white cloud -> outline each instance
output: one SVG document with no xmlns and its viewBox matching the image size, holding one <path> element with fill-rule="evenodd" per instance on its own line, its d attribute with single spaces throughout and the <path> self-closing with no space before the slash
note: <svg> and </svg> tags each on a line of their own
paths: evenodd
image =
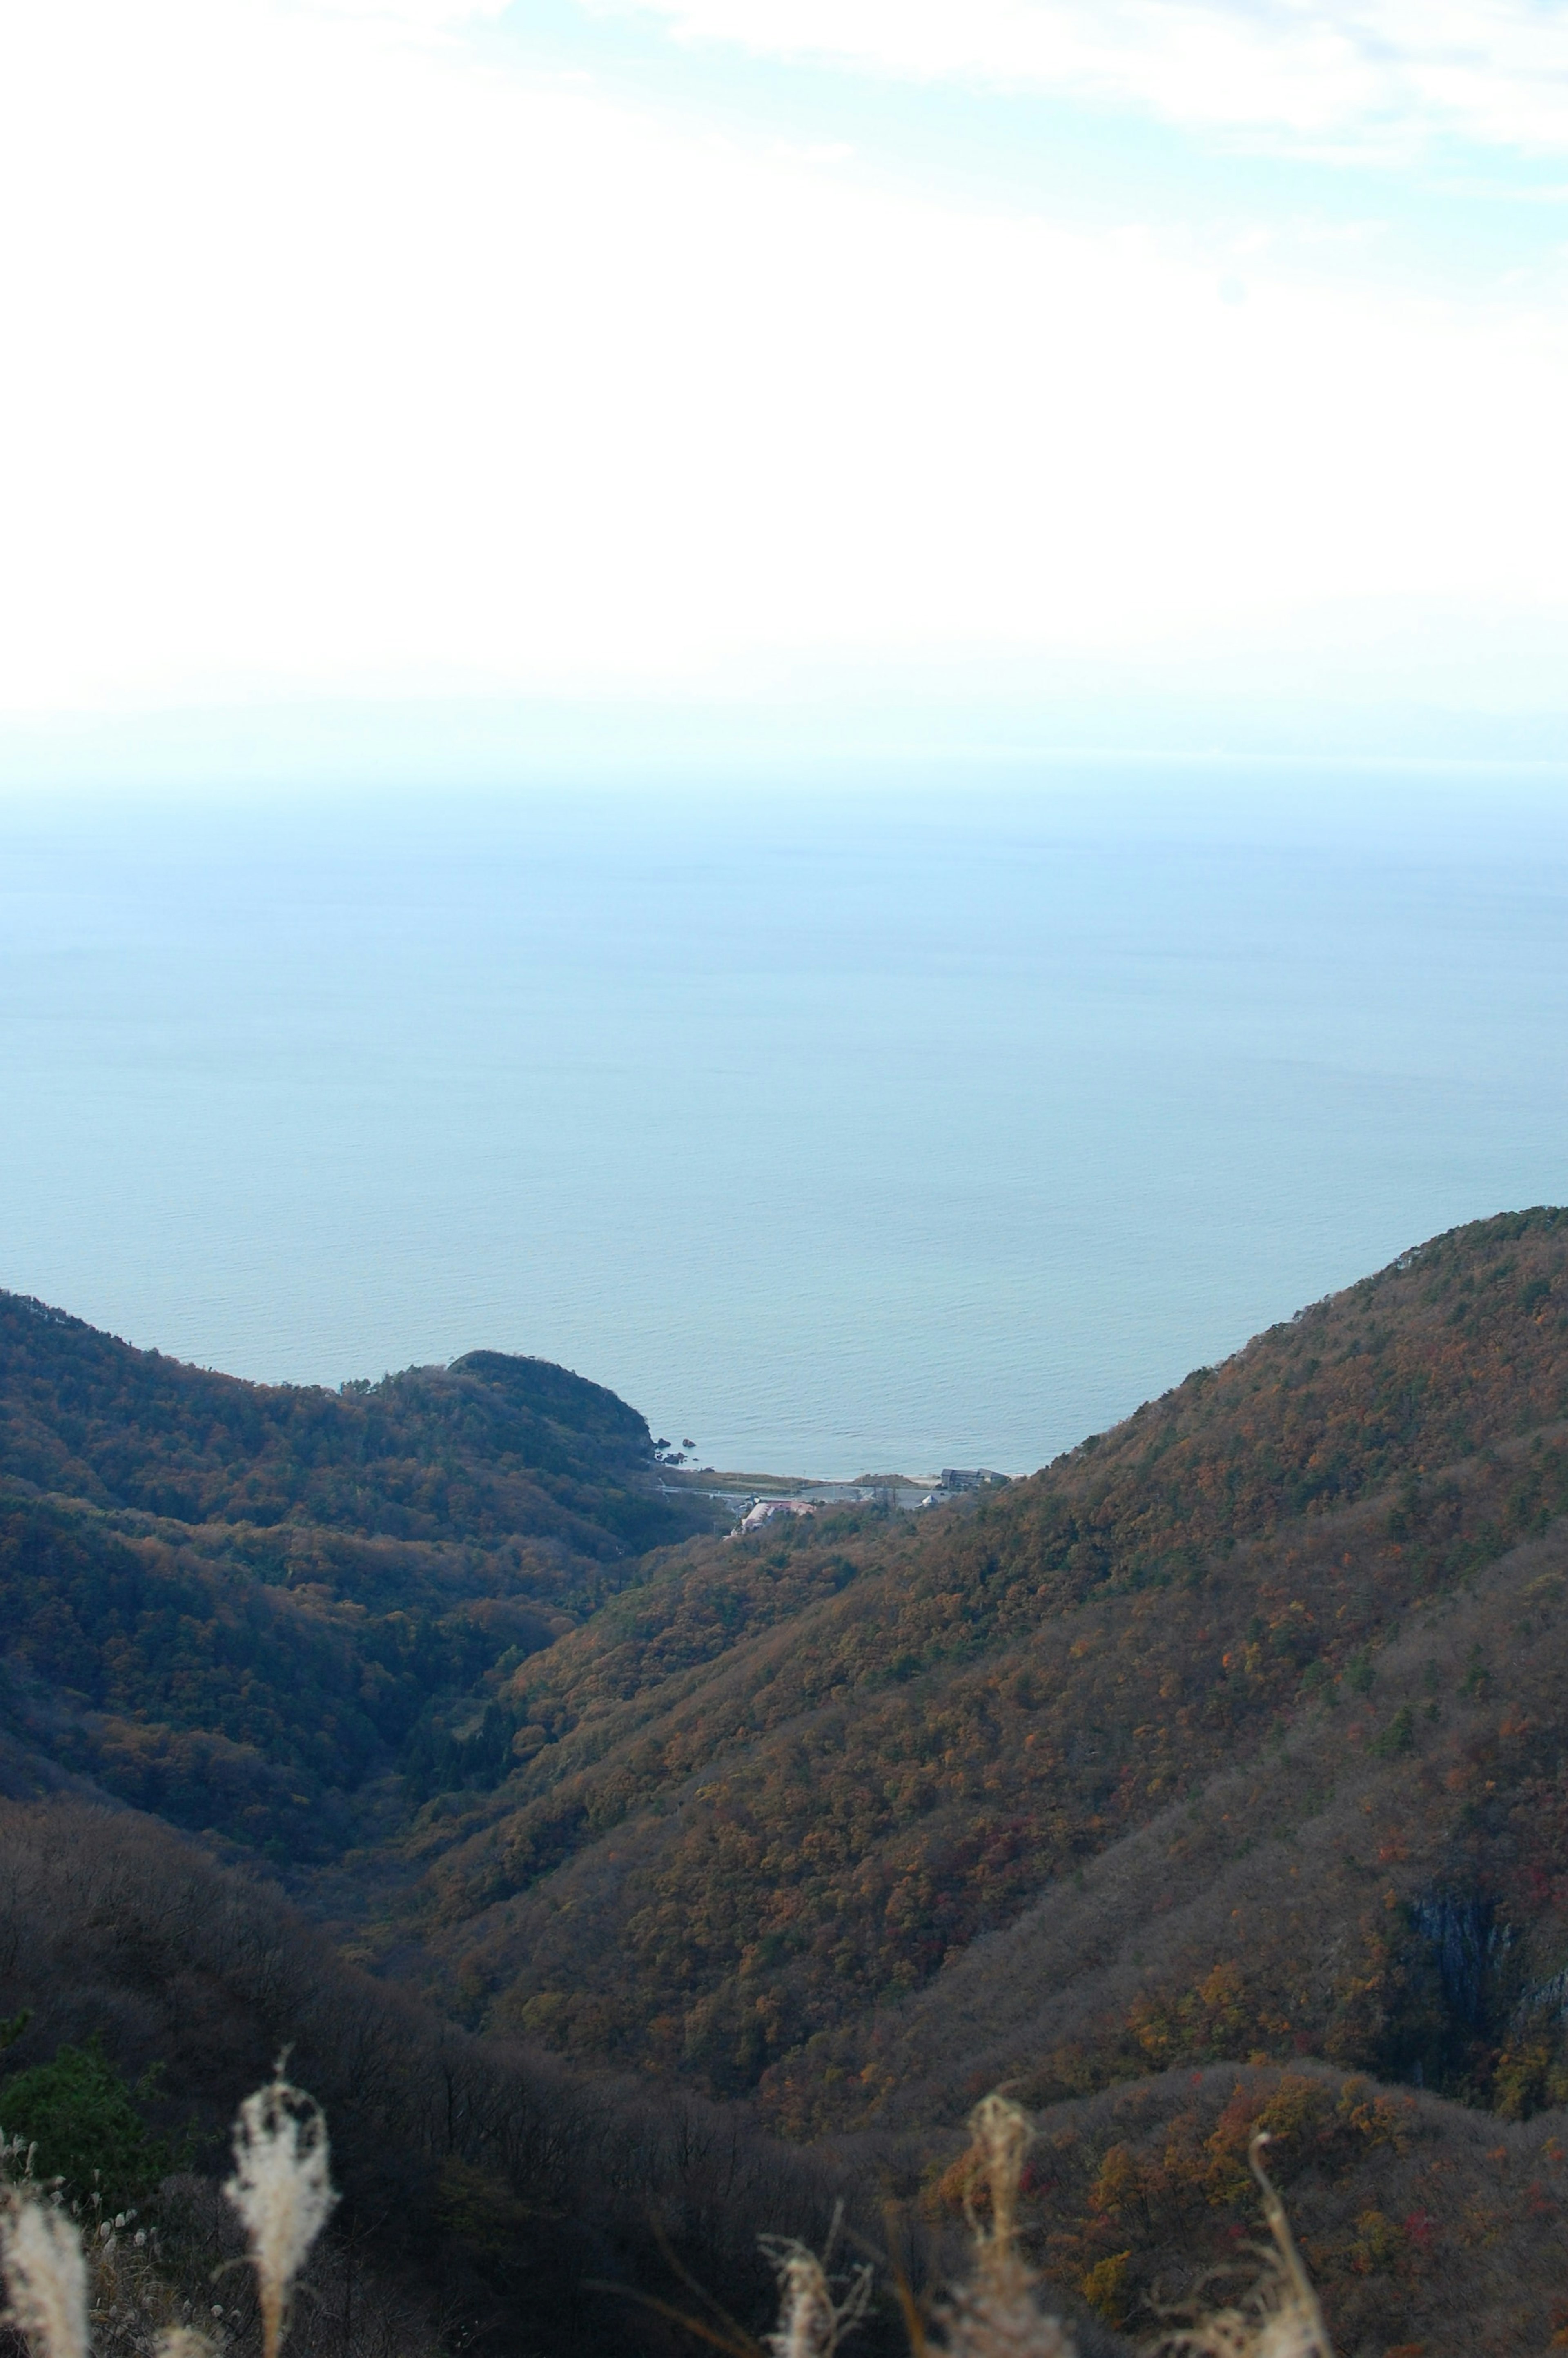
<svg viewBox="0 0 1568 2358">
<path fill-rule="evenodd" d="M 771 57 L 824 59 L 892 75 L 1064 92 L 1138 107 L 1176 123 L 1284 136 L 1298 143 L 1369 142 L 1385 149 L 1435 132 L 1548 154 L 1568 150 L 1568 9 L 1533 0 L 600 0 L 660 16 L 679 38 L 726 42 Z"/>
<path fill-rule="evenodd" d="M 516 81 L 407 30 L 238 0 L 56 0 L 0 34 L 0 219 L 11 225 L 0 311 L 0 704 L 13 710 L 212 696 L 731 684 L 795 665 L 1214 664 L 1291 643 L 1300 667 L 1340 663 L 1368 611 L 1556 616 L 1568 610 L 1568 348 L 1552 315 L 1375 300 L 1328 281 L 1289 283 L 1249 255 L 1244 304 L 1221 299 L 1225 267 L 1152 234 L 1089 234 L 860 187 L 827 164 L 741 150 L 570 87 Z"/>
<path fill-rule="evenodd" d="M 503 17 L 514 0 L 294 0 L 303 11 L 329 18 L 336 16 L 395 29 L 410 29 L 423 33 L 471 27 Z"/>
</svg>

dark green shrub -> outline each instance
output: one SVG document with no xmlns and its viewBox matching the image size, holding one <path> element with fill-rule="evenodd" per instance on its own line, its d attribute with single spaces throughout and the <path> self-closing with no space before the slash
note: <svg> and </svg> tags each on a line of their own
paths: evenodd
<svg viewBox="0 0 1568 2358">
<path fill-rule="evenodd" d="M 155 2092 L 157 2069 L 133 2086 L 112 2066 L 95 2038 L 83 2048 L 61 2045 L 53 2060 L 0 2081 L 0 2125 L 7 2137 L 19 2136 L 36 2148 L 32 2170 L 38 2180 L 63 2179 L 70 2192 L 84 2197 L 98 2190 L 108 2211 L 118 2211 L 145 2199 L 180 2161 L 166 2139 L 150 2132 L 137 2106 Z"/>
</svg>

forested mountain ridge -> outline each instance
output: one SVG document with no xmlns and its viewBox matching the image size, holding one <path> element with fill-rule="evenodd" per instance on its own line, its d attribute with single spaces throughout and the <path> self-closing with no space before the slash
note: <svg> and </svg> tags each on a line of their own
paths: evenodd
<svg viewBox="0 0 1568 2358">
<path fill-rule="evenodd" d="M 716 2090 L 760 2089 L 796 2133 L 843 2115 L 849 2053 L 875 2097 L 899 2077 L 859 2048 L 863 2025 L 1171 1807 L 1319 1714 L 1356 1747 L 1390 1741 L 1400 1775 L 1415 1775 L 1422 1747 L 1378 1661 L 1422 1610 L 1476 1582 L 1508 1592 L 1520 1548 L 1552 1529 L 1568 1500 L 1568 1217 L 1541 1211 L 1457 1230 L 1267 1335 L 995 1501 L 895 1528 L 827 1523 L 684 1551 L 557 1646 L 521 1665 L 500 1701 L 528 1758 L 497 1791 L 455 1795 L 426 1814 L 427 1951 L 472 2018 L 520 2024 L 567 2049 L 692 2072 Z M 1484 1679 L 1504 1689 L 1514 1628 L 1483 1618 Z M 1528 1773 L 1554 1776 L 1551 1716 Z"/>
<path fill-rule="evenodd" d="M 646 1478 L 654 1452 L 646 1421 L 606 1389 L 541 1360 L 476 1350 L 446 1368 L 418 1368 L 341 1390 L 253 1384 L 137 1349 L 27 1297 L 0 1293 L 0 1473 L 101 1506 L 134 1509 L 189 1523 L 229 1521 L 266 1529 L 288 1520 L 367 1535 L 492 1543 L 501 1537 L 551 1537 L 579 1553 L 605 1556 L 669 1542 L 693 1527 Z"/>
<path fill-rule="evenodd" d="M 656 1487 L 646 1422 L 612 1393 L 547 1363 L 487 1352 L 341 1391 L 252 1385 L 138 1350 L 40 1303 L 0 1293 L 0 1738 L 10 1737 L 0 1768 L 13 1791 L 74 1776 L 190 1829 L 263 1847 L 276 1860 L 327 1858 L 366 1832 L 360 1802 L 374 1789 L 378 1826 L 400 1806 L 392 1773 L 449 1743 L 448 1721 L 481 1718 L 490 1685 L 609 1595 L 654 1544 L 676 1540 L 700 1521 L 701 1503 L 670 1502 Z"/>
</svg>

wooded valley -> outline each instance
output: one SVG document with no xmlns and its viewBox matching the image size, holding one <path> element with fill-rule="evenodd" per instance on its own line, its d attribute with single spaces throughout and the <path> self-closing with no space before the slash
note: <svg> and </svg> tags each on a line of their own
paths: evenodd
<svg viewBox="0 0 1568 2358">
<path fill-rule="evenodd" d="M 871 2242 L 892 2199 L 914 2279 L 933 2280 L 961 2223 L 967 2113 L 1000 2084 L 1037 2116 L 1028 2185 L 1033 2255 L 1093 2353 L 1148 2335 L 1158 2308 L 1256 2229 L 1246 2140 L 1262 2121 L 1337 2343 L 1350 2353 L 1542 2350 L 1568 2337 L 1568 1215 L 1542 1209 L 1456 1229 L 1288 1322 L 1007 1490 L 898 1520 L 865 1508 L 728 1538 L 655 1485 L 647 1425 L 614 1397 L 560 1370 L 487 1353 L 337 1393 L 265 1390 L 144 1355 L 39 1305 L 0 1296 L 0 1600 L 10 1957 L 0 2007 L 32 2010 L 0 2082 L 95 2036 L 126 2074 L 166 2062 L 157 2121 L 211 2140 L 276 2042 L 343 2123 L 348 2211 L 450 2340 L 451 2302 L 498 2346 L 676 2347 L 657 2311 L 600 2296 L 590 2327 L 573 2286 L 607 2277 L 689 2305 L 675 2260 L 756 2328 L 769 2311 L 759 2233 L 820 2234 L 838 2193 Z M 369 2223 L 416 2210 L 429 2234 L 391 2242 Z"/>
</svg>

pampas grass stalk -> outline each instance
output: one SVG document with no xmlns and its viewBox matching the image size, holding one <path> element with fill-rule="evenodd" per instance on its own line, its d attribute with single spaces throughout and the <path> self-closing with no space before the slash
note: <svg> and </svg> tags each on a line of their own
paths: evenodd
<svg viewBox="0 0 1568 2358">
<path fill-rule="evenodd" d="M 299 2269 L 337 2201 L 329 2178 L 330 2149 L 324 2116 L 315 2101 L 285 2079 L 279 2075 L 243 2103 L 234 2130 L 235 2173 L 223 2189 L 245 2226 L 257 2285 L 263 2328 L 264 2358 L 276 2358 L 287 2327 L 291 2289 Z"/>
<path fill-rule="evenodd" d="M 87 2358 L 89 2343 L 87 2315 L 87 2268 L 76 2225 L 60 2211 L 28 2193 L 9 2191 L 0 2219 L 0 2243 L 9 2301 L 7 2319 L 25 2337 L 34 2358 Z"/>
<path fill-rule="evenodd" d="M 781 2289 L 781 2311 L 777 2329 L 764 2339 L 774 2358 L 832 2358 L 839 2339 L 860 2314 L 849 2303 L 835 2304 L 826 2274 L 818 2259 L 803 2244 L 794 2244 L 777 2261 Z"/>
<path fill-rule="evenodd" d="M 212 2345 L 203 2334 L 189 2326 L 178 2325 L 166 2330 L 159 2337 L 155 2346 L 157 2358 L 212 2358 Z"/>
<path fill-rule="evenodd" d="M 1288 2320 L 1288 2334 L 1276 2337 L 1273 2350 L 1299 2350 L 1307 2358 L 1334 2358 L 1318 2299 L 1299 2255 L 1282 2201 L 1263 2167 L 1260 2151 L 1271 2140 L 1268 2131 L 1259 2131 L 1251 2138 L 1249 2150 L 1249 2164 L 1261 2190 L 1265 2217 L 1275 2244 L 1284 2289 L 1275 2320 Z"/>
<path fill-rule="evenodd" d="M 1022 2258 L 1017 2243 L 1018 2198 L 1024 2159 L 1034 2131 L 1021 2107 L 995 2093 L 981 2101 L 969 2118 L 973 2142 L 965 2206 L 975 2244 L 977 2273 L 968 2284 L 955 2288 L 939 2316 L 950 2358 L 1075 2358 L 1075 2345 L 1060 2320 L 1041 2310 L 1033 2295 L 1037 2277 Z M 976 2195 L 984 2189 L 989 2223 L 980 2215 Z"/>
<path fill-rule="evenodd" d="M 866 2264 L 852 2270 L 843 2297 L 836 2302 L 825 2266 L 841 2224 L 842 2205 L 837 2210 L 822 2261 L 806 2244 L 795 2239 L 763 2238 L 762 2247 L 773 2263 L 780 2284 L 781 2306 L 778 2326 L 763 2339 L 773 2358 L 832 2358 L 841 2338 L 861 2320 L 870 2302 L 874 2271 Z"/>
<path fill-rule="evenodd" d="M 1162 2336 L 1154 2348 L 1166 2358 L 1333 2358 L 1332 2348 L 1317 2299 L 1298 2252 L 1282 2202 L 1261 2161 L 1262 2149 L 1271 2140 L 1267 2130 L 1255 2132 L 1249 2146 L 1249 2162 L 1262 2194 L 1264 2212 L 1275 2249 L 1260 2255 L 1262 2265 L 1257 2282 L 1241 2304 L 1195 2315 L 1186 2326 Z"/>
</svg>

